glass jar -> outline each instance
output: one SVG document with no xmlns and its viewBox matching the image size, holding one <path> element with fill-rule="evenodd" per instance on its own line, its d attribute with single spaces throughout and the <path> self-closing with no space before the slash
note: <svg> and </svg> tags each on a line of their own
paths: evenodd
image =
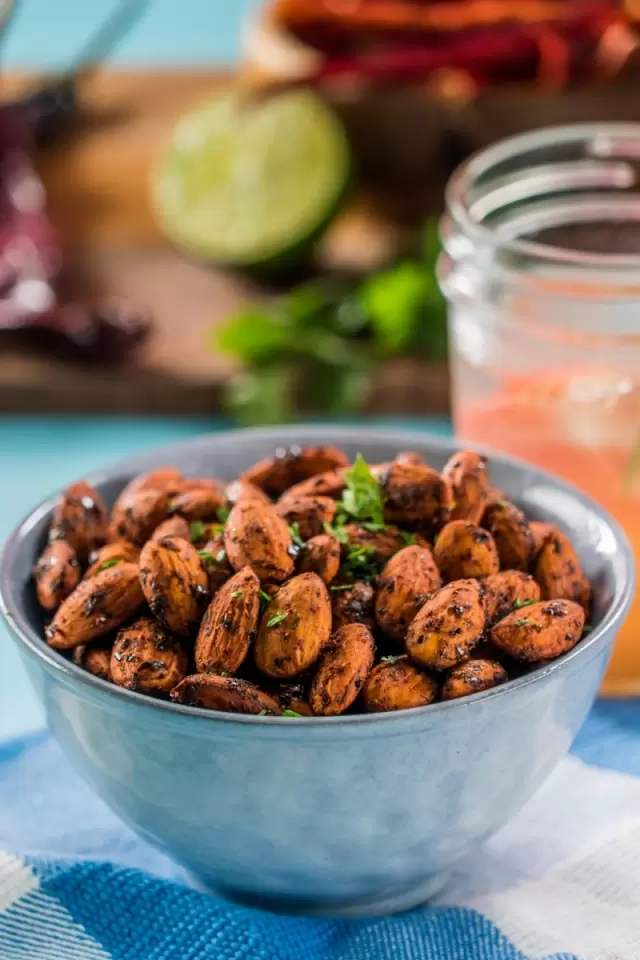
<svg viewBox="0 0 640 960">
<path fill-rule="evenodd" d="M 447 189 L 447 211 L 442 222 L 443 251 L 439 266 L 441 286 L 448 300 L 453 414 L 457 433 L 465 442 L 489 444 L 561 474 L 593 496 L 620 520 L 632 541 L 640 569 L 640 124 L 582 124 L 542 130 L 505 140 L 471 158 L 454 175 Z M 640 603 L 638 599 L 618 639 L 604 688 L 612 694 L 640 693 Z"/>
</svg>

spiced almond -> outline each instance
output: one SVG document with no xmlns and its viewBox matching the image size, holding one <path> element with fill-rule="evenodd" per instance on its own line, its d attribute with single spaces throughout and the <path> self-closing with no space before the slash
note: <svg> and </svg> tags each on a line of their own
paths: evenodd
<svg viewBox="0 0 640 960">
<path fill-rule="evenodd" d="M 160 540 L 149 540 L 142 549 L 140 557 L 140 579 L 145 598 L 152 613 L 169 631 L 181 635 L 188 635 L 196 628 L 208 597 L 207 577 L 197 550 L 188 541 L 178 538 L 167 537 Z"/>
<path fill-rule="evenodd" d="M 102 637 L 118 627 L 133 615 L 143 603 L 143 597 L 137 564 L 123 563 L 102 571 L 90 578 L 82 581 L 63 602 L 45 631 L 48 644 L 55 649 L 69 649 Z"/>
</svg>

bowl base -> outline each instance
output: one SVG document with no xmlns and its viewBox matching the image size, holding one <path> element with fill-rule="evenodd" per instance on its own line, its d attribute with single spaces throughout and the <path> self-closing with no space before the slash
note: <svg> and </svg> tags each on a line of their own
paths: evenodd
<svg viewBox="0 0 640 960">
<path fill-rule="evenodd" d="M 208 895 L 226 900 L 235 904 L 287 915 L 320 916 L 340 918 L 357 918 L 380 917 L 408 911 L 424 904 L 442 890 L 449 878 L 449 873 L 444 873 L 429 877 L 424 881 L 405 890 L 378 898 L 332 903 L 313 900 L 308 901 L 286 898 L 280 898 L 237 890 L 224 889 L 210 885 L 191 872 L 185 871 L 184 875 L 187 883 L 193 888 Z"/>
</svg>

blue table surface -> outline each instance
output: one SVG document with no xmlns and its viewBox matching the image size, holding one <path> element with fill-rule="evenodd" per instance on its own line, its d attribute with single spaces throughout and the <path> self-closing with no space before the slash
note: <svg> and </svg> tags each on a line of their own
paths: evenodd
<svg viewBox="0 0 640 960">
<path fill-rule="evenodd" d="M 153 64 L 202 65 L 233 62 L 239 54 L 241 25 L 247 13 L 259 5 L 259 0 L 179 0 L 150 0 L 147 10 L 111 58 L 113 63 L 138 65 Z M 72 62 L 89 36 L 114 7 L 116 0 L 16 0 L 16 7 L 3 42 L 2 63 L 11 68 L 38 68 L 55 69 Z"/>
<path fill-rule="evenodd" d="M 58 418 L 42 417 L 0 417 L 0 544 L 4 541 L 19 521 L 40 501 L 73 480 L 120 459 L 140 451 L 220 428 L 222 423 L 214 418 L 166 419 L 124 418 Z M 28 681 L 13 642 L 4 624 L 0 624 L 0 741 L 40 730 L 44 724 L 44 716 Z M 385 421 L 385 425 L 394 425 L 447 434 L 450 428 L 446 420 Z"/>
</svg>

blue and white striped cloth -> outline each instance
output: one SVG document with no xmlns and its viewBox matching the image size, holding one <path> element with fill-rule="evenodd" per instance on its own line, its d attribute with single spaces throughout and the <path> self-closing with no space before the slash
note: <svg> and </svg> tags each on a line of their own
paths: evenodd
<svg viewBox="0 0 640 960">
<path fill-rule="evenodd" d="M 0 914 L 0 960 L 257 960 L 515 960 L 576 957 L 582 960 L 640 960 L 640 702 L 597 703 L 568 757 L 524 810 L 476 855 L 465 863 L 436 904 L 376 922 L 287 918 L 226 904 L 185 887 L 175 866 L 124 827 L 73 773 L 56 744 L 45 735 L 0 746 L 0 851 Z"/>
</svg>

